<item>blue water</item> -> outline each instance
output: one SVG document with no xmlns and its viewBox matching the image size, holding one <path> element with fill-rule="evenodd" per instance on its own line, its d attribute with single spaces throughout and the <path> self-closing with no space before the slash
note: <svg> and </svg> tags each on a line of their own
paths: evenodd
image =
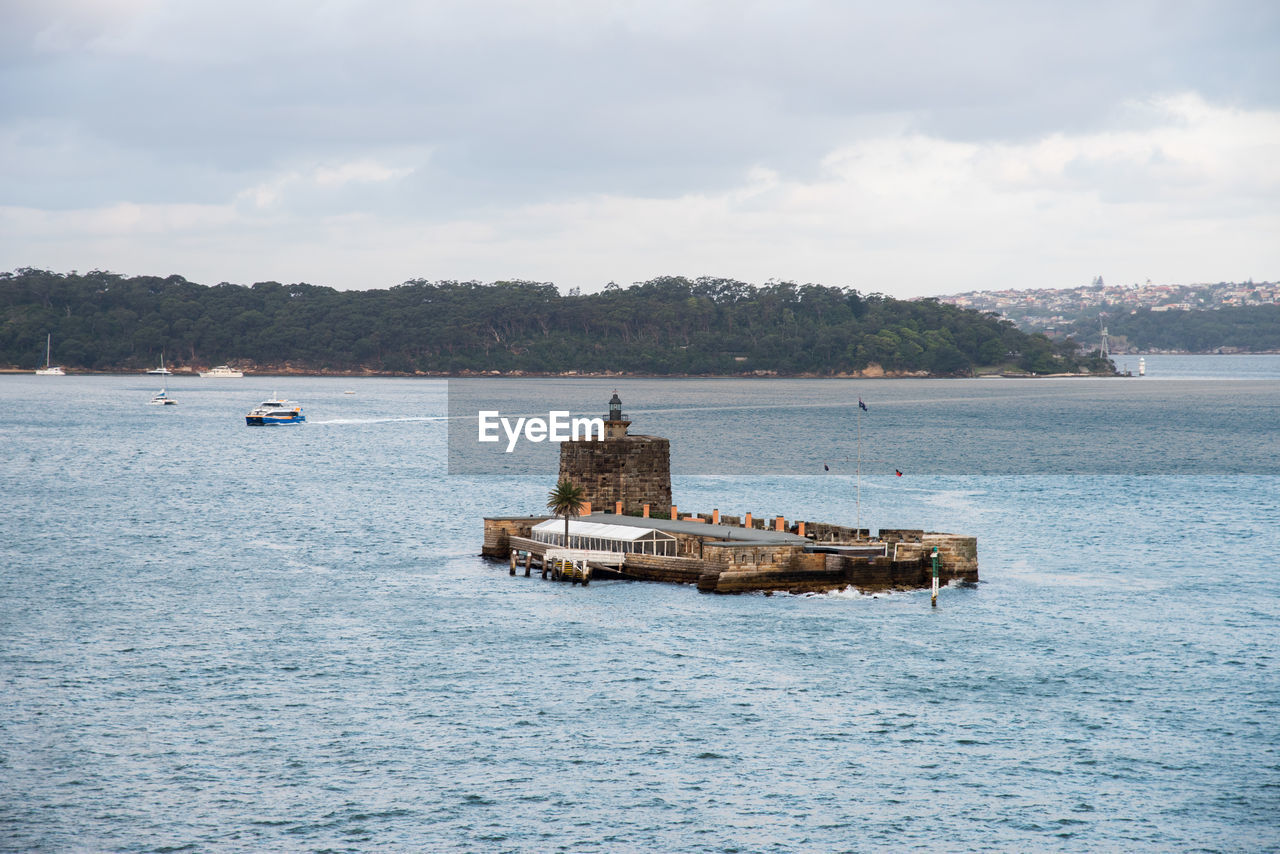
<svg viewBox="0 0 1280 854">
<path fill-rule="evenodd" d="M 892 474 L 896 469 L 917 478 L 941 475 L 1153 475 L 1280 474 L 1280 380 L 1262 377 L 1195 378 L 1162 375 L 1158 378 L 913 379 L 905 381 L 797 380 L 783 383 L 746 379 L 633 379 L 625 383 L 624 415 L 638 432 L 655 430 L 672 439 L 671 462 L 674 475 L 804 475 L 857 472 L 860 457 L 862 474 Z M 495 412 L 510 422 L 524 416 L 548 421 L 556 409 L 576 417 L 605 414 L 604 404 L 619 384 L 615 379 L 449 380 L 448 469 L 449 473 L 542 476 L 558 466 L 558 444 L 508 439 L 517 428 L 494 430 L 488 443 L 478 441 L 480 411 Z"/>
<path fill-rule="evenodd" d="M 1220 381 L 1236 381 L 1253 379 L 1280 380 L 1280 360 L 1274 355 L 1240 355 L 1210 356 L 1155 354 L 1142 357 L 1132 355 L 1116 356 L 1113 360 L 1119 370 L 1127 370 L 1136 376 L 1139 369 L 1139 357 L 1145 361 L 1146 374 L 1144 379 L 1157 380 L 1180 379 L 1208 379 Z"/>
<path fill-rule="evenodd" d="M 150 407 L 151 377 L 0 378 L 0 849 L 19 851 L 800 851 L 877 850 L 1253 851 L 1280 848 L 1279 477 L 1250 475 L 866 476 L 859 491 L 851 477 L 706 475 L 675 480 L 681 507 L 823 519 L 962 532 L 979 536 L 982 584 L 945 589 L 935 611 L 927 594 L 709 597 L 689 587 L 598 581 L 586 589 L 515 576 L 478 558 L 482 515 L 537 512 L 554 478 L 447 475 L 443 381 L 320 379 L 169 380 L 178 407 Z M 275 390 L 303 404 L 308 423 L 269 431 L 244 427 L 243 413 Z M 760 397 L 790 399 L 816 384 L 761 380 Z M 1256 413 L 1214 415 L 1225 430 L 1266 432 Z M 867 398 L 910 397 L 895 380 L 854 384 Z M 1063 409 L 1093 405 L 1079 387 L 1061 384 Z M 1220 383 L 1231 365 L 1208 361 L 1204 383 Z M 1280 357 L 1252 380 L 1280 380 Z M 707 430 L 733 413 L 707 411 Z M 1047 453 L 1029 432 L 1025 453 Z"/>
</svg>

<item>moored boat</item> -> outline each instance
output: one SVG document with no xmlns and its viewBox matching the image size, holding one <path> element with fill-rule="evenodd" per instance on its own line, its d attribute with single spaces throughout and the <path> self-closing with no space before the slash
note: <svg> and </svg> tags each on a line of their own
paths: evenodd
<svg viewBox="0 0 1280 854">
<path fill-rule="evenodd" d="M 150 405 L 176 405 L 177 401 L 167 395 L 166 389 L 162 388 L 159 392 L 152 397 L 149 402 Z"/>
<path fill-rule="evenodd" d="M 46 362 L 44 368 L 38 368 L 34 373 L 41 376 L 64 376 L 65 372 L 63 368 L 59 366 L 52 366 L 50 358 L 51 354 L 51 333 L 47 333 L 46 356 Z"/>
<path fill-rule="evenodd" d="M 250 426 L 267 426 L 293 424 L 305 422 L 305 417 L 302 413 L 300 404 L 280 398 L 274 397 L 261 403 L 246 415 L 246 424 Z"/>
<path fill-rule="evenodd" d="M 156 375 L 169 376 L 173 373 L 164 366 L 163 353 L 162 351 L 160 358 L 159 368 L 149 370 L 145 372 L 150 375 Z"/>
<path fill-rule="evenodd" d="M 243 372 L 232 368 L 226 365 L 219 365 L 207 371 L 199 372 L 199 376 L 203 378 L 240 378 L 244 376 Z"/>
</svg>

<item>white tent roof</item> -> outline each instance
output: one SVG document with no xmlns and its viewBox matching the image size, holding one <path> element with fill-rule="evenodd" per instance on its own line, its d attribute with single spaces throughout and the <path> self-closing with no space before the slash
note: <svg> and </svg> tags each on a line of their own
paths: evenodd
<svg viewBox="0 0 1280 854">
<path fill-rule="evenodd" d="M 605 524 L 581 521 L 571 518 L 569 522 L 569 536 L 587 537 L 632 542 L 642 540 L 675 540 L 673 536 L 664 532 L 646 528 L 615 524 Z M 540 523 L 531 528 L 534 533 L 564 534 L 564 518 L 555 518 Z"/>
<path fill-rule="evenodd" d="M 658 530 L 670 534 L 685 534 L 708 540 L 722 540 L 745 544 L 808 544 L 810 540 L 788 532 L 754 528 L 747 528 L 681 520 L 670 520 L 658 518 L 627 517 L 613 514 L 593 513 L 589 518 L 597 521 L 593 524 L 614 524 Z"/>
</svg>

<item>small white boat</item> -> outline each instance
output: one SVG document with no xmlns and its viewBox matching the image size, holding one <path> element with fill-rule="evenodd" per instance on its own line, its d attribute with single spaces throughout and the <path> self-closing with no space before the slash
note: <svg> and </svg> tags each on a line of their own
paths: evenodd
<svg viewBox="0 0 1280 854">
<path fill-rule="evenodd" d="M 199 376 L 203 378 L 240 378 L 244 376 L 243 372 L 232 368 L 226 365 L 221 365 L 215 367 L 208 371 L 200 372 Z"/>
<path fill-rule="evenodd" d="M 249 426 L 267 426 L 293 424 L 305 422 L 305 417 L 301 411 L 301 405 L 276 396 L 261 403 L 247 414 L 245 423 Z"/>
<path fill-rule="evenodd" d="M 163 350 L 160 359 L 160 363 L 158 368 L 148 370 L 146 373 L 150 375 L 159 375 L 168 376 L 173 375 L 171 371 L 165 368 L 163 358 Z"/>
<path fill-rule="evenodd" d="M 51 354 L 51 333 L 47 333 L 46 358 L 46 362 L 44 368 L 38 368 L 34 373 L 41 376 L 64 376 L 65 372 L 63 368 L 59 366 L 52 366 L 50 358 Z"/>
<path fill-rule="evenodd" d="M 162 388 L 159 392 L 152 397 L 149 402 L 150 405 L 176 405 L 177 401 L 167 395 L 166 389 Z"/>
</svg>

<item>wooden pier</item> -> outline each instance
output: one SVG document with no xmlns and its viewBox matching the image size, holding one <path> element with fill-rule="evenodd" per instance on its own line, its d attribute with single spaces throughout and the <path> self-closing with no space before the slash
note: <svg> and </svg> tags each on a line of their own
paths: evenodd
<svg viewBox="0 0 1280 854">
<path fill-rule="evenodd" d="M 523 537 L 510 537 L 510 574 L 515 575 L 519 564 L 523 562 L 526 577 L 530 577 L 533 563 L 538 562 L 542 578 L 588 585 L 593 572 L 606 571 L 620 573 L 625 555 L 619 552 L 556 547 L 539 541 Z"/>
</svg>

